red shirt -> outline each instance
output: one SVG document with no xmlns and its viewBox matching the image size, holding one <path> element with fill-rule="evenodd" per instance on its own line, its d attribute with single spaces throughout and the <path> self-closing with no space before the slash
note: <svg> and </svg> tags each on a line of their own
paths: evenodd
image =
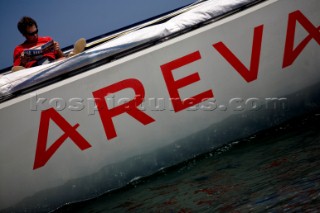
<svg viewBox="0 0 320 213">
<path fill-rule="evenodd" d="M 48 36 L 49 37 L 38 37 L 38 39 L 37 43 L 30 43 L 27 41 L 17 46 L 16 47 L 14 51 L 14 62 L 13 66 L 19 66 L 20 64 L 20 57 L 22 52 L 26 49 L 27 49 L 40 45 L 44 44 L 51 40 L 52 40 L 52 38 Z M 52 59 L 56 59 L 56 51 L 52 52 L 51 52 L 44 54 L 44 57 L 47 57 Z M 32 67 L 37 61 L 36 60 L 32 60 L 25 65 L 26 68 Z"/>
</svg>

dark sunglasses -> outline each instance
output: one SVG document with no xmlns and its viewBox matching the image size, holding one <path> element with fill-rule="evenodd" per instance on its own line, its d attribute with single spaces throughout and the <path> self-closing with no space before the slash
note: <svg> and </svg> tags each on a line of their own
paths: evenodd
<svg viewBox="0 0 320 213">
<path fill-rule="evenodd" d="M 30 33 L 26 32 L 26 35 L 31 36 L 35 36 L 33 35 L 38 34 L 38 29 L 35 31 Z"/>
</svg>

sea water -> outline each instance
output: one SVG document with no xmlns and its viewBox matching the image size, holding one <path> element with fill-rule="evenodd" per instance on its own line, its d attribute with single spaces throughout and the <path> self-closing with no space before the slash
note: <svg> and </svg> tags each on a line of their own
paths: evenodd
<svg viewBox="0 0 320 213">
<path fill-rule="evenodd" d="M 65 206 L 55 212 L 195 212 L 320 212 L 320 112 L 315 112 L 304 116 L 293 119 L 288 122 L 276 127 L 262 132 L 240 141 L 236 141 L 215 150 L 161 171 L 149 177 L 142 178 L 132 182 L 127 186 L 90 200 Z"/>
</svg>

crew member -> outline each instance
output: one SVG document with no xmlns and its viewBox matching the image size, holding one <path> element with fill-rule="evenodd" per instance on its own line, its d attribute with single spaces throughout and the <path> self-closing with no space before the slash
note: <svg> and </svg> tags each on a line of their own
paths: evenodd
<svg viewBox="0 0 320 213">
<path fill-rule="evenodd" d="M 20 67 L 27 68 L 36 66 L 48 63 L 54 60 L 64 57 L 64 55 L 60 48 L 59 43 L 55 41 L 54 42 L 52 51 L 45 52 L 41 57 L 31 57 L 25 54 L 24 55 L 24 50 L 37 47 L 42 45 L 52 40 L 50 36 L 42 37 L 38 36 L 38 26 L 35 20 L 26 16 L 21 18 L 17 25 L 19 32 L 24 36 L 26 40 L 21 44 L 17 46 L 14 50 L 14 62 L 13 67 Z"/>
</svg>

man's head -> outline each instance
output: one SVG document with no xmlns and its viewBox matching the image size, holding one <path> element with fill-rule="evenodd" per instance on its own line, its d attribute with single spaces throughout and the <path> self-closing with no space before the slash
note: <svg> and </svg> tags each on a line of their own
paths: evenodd
<svg viewBox="0 0 320 213">
<path fill-rule="evenodd" d="M 18 29 L 23 36 L 30 42 L 36 42 L 38 38 L 38 29 L 36 21 L 29 17 L 25 16 L 21 18 L 17 25 Z"/>
</svg>

